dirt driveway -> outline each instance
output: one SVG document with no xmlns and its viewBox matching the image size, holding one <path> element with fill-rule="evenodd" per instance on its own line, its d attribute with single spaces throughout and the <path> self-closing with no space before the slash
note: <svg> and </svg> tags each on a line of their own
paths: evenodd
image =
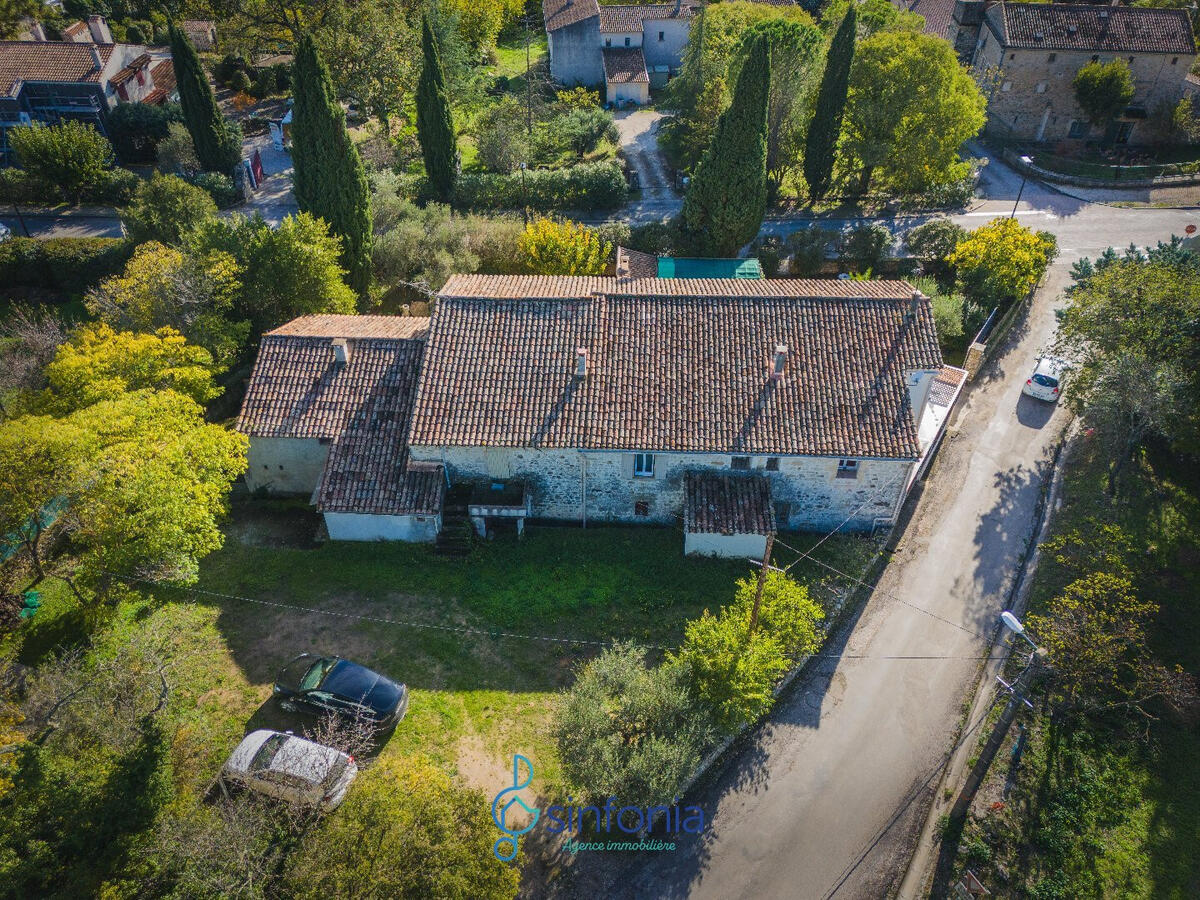
<svg viewBox="0 0 1200 900">
<path fill-rule="evenodd" d="M 674 191 L 669 170 L 658 147 L 658 130 L 665 114 L 650 108 L 615 112 L 614 116 L 620 137 L 620 146 L 623 154 L 638 174 L 641 190 L 641 196 L 629 204 L 622 217 L 634 222 L 665 220 L 679 213 L 682 202 L 681 197 Z"/>
</svg>

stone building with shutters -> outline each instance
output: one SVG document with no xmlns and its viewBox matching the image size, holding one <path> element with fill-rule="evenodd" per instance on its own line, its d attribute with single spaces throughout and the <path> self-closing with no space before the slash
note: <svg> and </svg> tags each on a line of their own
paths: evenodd
<svg viewBox="0 0 1200 900">
<path fill-rule="evenodd" d="M 961 387 L 963 371 L 942 365 L 929 302 L 904 281 L 873 281 L 459 275 L 446 282 L 431 318 L 306 316 L 264 336 L 237 425 L 251 440 L 247 483 L 252 490 L 311 496 L 335 539 L 440 540 L 470 520 L 480 534 L 544 519 L 577 523 L 651 523 L 683 528 L 687 552 L 739 556 L 760 552 L 769 530 L 869 530 L 892 522 Z"/>
<path fill-rule="evenodd" d="M 1188 10 L 1059 3 L 986 3 L 979 0 L 959 0 L 946 36 L 974 71 L 982 75 L 988 102 L 987 132 L 995 137 L 1047 142 L 1106 140 L 1119 144 L 1145 142 L 1153 137 L 1141 124 L 1163 104 L 1172 106 L 1184 96 L 1196 49 Z M 1082 67 L 1093 61 L 1105 63 L 1120 59 L 1129 65 L 1135 88 L 1132 101 L 1106 132 L 1092 125 L 1074 99 L 1073 78 Z"/>
</svg>

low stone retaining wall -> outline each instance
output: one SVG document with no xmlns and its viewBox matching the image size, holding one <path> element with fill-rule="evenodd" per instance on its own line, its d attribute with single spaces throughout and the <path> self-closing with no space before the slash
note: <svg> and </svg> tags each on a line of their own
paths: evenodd
<svg viewBox="0 0 1200 900">
<path fill-rule="evenodd" d="M 1036 165 L 1023 163 L 1016 152 L 1006 149 L 1002 155 L 1004 160 L 1014 168 L 1023 173 L 1049 182 L 1081 187 L 1102 187 L 1122 189 L 1131 188 L 1177 186 L 1200 184 L 1200 173 L 1173 175 L 1162 175 L 1145 178 L 1132 178 L 1106 179 L 1072 175 L 1049 170 Z M 1125 169 L 1137 167 L 1122 167 Z"/>
</svg>

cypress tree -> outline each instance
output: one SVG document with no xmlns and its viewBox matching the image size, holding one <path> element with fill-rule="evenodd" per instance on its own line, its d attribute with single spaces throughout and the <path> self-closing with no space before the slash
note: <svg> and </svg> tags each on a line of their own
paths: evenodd
<svg viewBox="0 0 1200 900">
<path fill-rule="evenodd" d="M 422 30 L 423 63 L 416 94 L 417 128 L 428 179 L 435 196 L 446 203 L 452 199 L 457 175 L 456 152 L 456 139 L 450 107 L 445 90 L 444 75 L 439 47 L 427 15 L 422 16 Z"/>
<path fill-rule="evenodd" d="M 242 153 L 236 131 L 230 128 L 221 113 L 214 94 L 190 40 L 171 23 L 169 27 L 169 38 L 175 75 L 185 124 L 193 142 L 197 158 L 205 170 L 231 175 Z"/>
<path fill-rule="evenodd" d="M 830 187 L 837 143 L 847 96 L 850 69 L 853 58 L 856 33 L 856 10 L 852 4 L 832 39 L 807 138 L 804 161 L 804 173 L 812 200 L 822 200 Z"/>
<path fill-rule="evenodd" d="M 754 41 L 736 83 L 730 106 L 719 118 L 713 140 L 697 167 L 682 210 L 684 226 L 701 250 L 709 255 L 734 256 L 741 247 L 757 235 L 765 212 L 767 194 L 766 143 L 768 96 L 770 69 L 767 40 L 760 36 Z"/>
<path fill-rule="evenodd" d="M 311 35 L 305 33 L 298 45 L 293 66 L 293 97 L 292 153 L 294 166 L 294 192 L 300 209 L 325 220 L 342 242 L 341 264 L 347 271 L 347 283 L 364 298 L 370 285 L 372 230 L 368 181 L 360 156 L 346 131 L 344 111 L 336 99 L 328 70 L 320 56 Z"/>
</svg>

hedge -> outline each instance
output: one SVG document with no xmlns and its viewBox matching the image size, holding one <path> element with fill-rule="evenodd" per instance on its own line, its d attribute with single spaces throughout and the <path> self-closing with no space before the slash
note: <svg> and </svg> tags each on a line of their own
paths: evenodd
<svg viewBox="0 0 1200 900">
<path fill-rule="evenodd" d="M 619 208 L 627 199 L 627 186 L 621 166 L 615 162 L 586 163 L 563 169 L 526 170 L 524 187 L 520 171 L 509 175 L 472 172 L 462 173 L 457 180 L 454 205 L 461 209 L 484 210 L 518 210 L 528 205 L 531 210 L 542 212 L 569 210 L 587 211 Z M 403 195 L 416 200 L 427 200 L 430 196 L 427 181 L 423 176 L 408 176 L 398 178 L 398 189 Z"/>
<path fill-rule="evenodd" d="M 64 201 L 58 187 L 31 177 L 24 170 L 15 168 L 0 169 L 0 202 L 54 206 Z M 141 179 L 134 173 L 124 168 L 113 168 L 108 171 L 108 177 L 104 183 L 86 191 L 81 202 L 117 206 L 122 206 L 130 203 Z"/>
<path fill-rule="evenodd" d="M 128 241 L 118 238 L 60 238 L 42 239 L 14 237 L 0 244 L 0 284 L 7 286 L 25 286 L 56 290 L 69 294 L 80 294 L 103 279 L 120 272 L 132 254 L 133 247 Z"/>
</svg>

